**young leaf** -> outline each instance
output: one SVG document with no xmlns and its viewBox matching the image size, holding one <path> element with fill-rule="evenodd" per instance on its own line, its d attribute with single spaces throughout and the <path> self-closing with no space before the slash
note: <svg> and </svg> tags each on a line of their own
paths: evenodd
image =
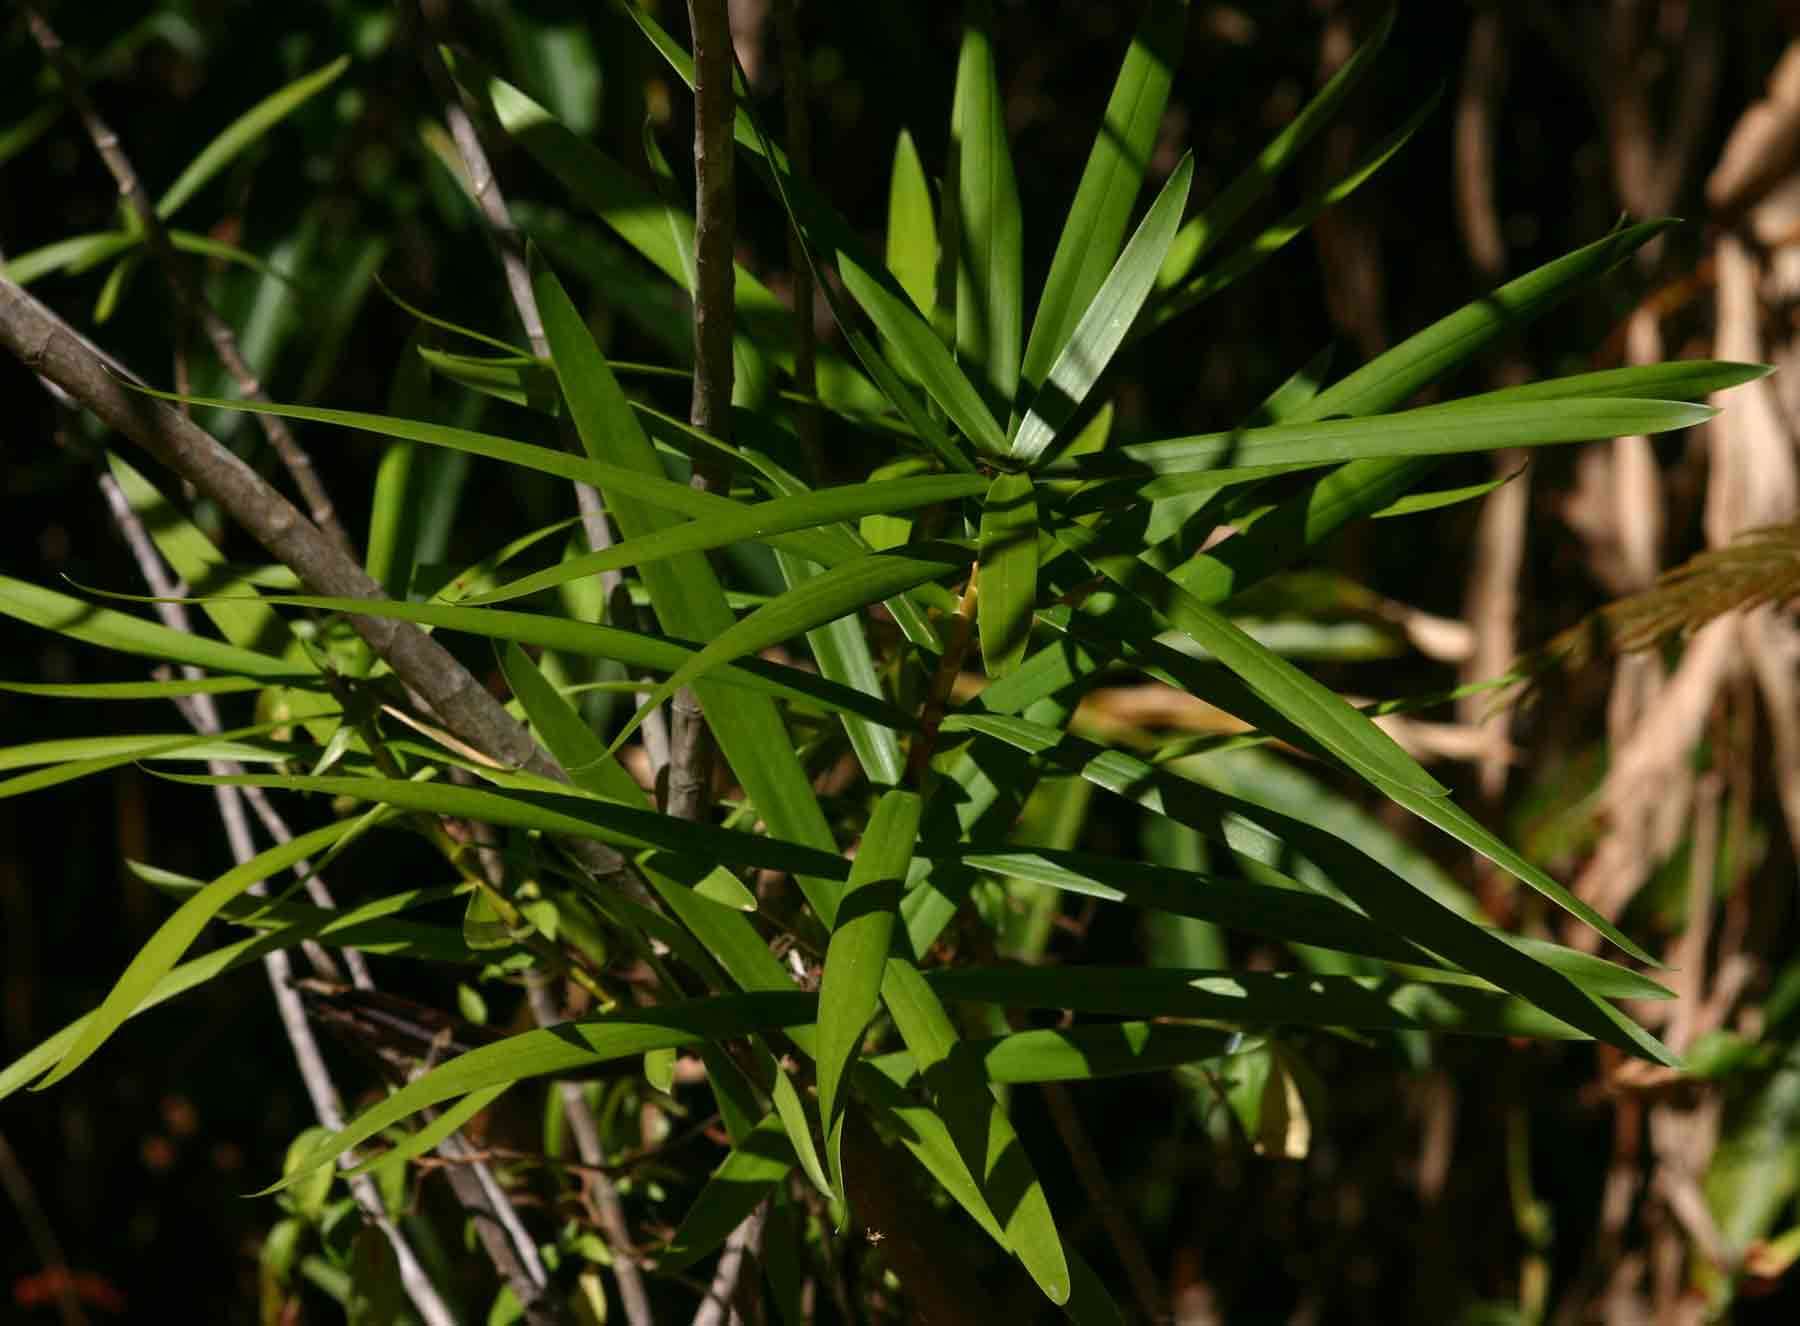
<svg viewBox="0 0 1800 1326">
<path fill-rule="evenodd" d="M 579 1020 L 517 1035 L 467 1052 L 448 1061 L 362 1112 L 307 1155 L 280 1181 L 264 1191 L 282 1189 L 418 1111 L 484 1088 L 540 1076 L 568 1075 L 611 1060 L 633 1058 L 656 1049 L 678 1048 L 810 1023 L 816 1016 L 816 997 L 795 991 L 733 995 L 679 1002 Z"/>
<path fill-rule="evenodd" d="M 342 56 L 320 69 L 295 80 L 266 98 L 233 122 L 199 153 L 158 201 L 155 210 L 158 217 L 166 221 L 233 160 L 309 99 L 329 86 L 350 66 L 350 56 Z"/>
<path fill-rule="evenodd" d="M 249 887 L 336 843 L 360 827 L 361 819 L 351 819 L 324 826 L 272 848 L 231 869 L 181 905 L 141 949 L 98 1008 L 88 1016 L 80 1032 L 55 1067 L 36 1086 L 40 1090 L 62 1080 L 83 1063 L 138 1009 L 158 983 L 169 973 L 218 910 Z"/>
<path fill-rule="evenodd" d="M 938 252 L 937 233 L 929 187 L 912 136 L 903 128 L 898 135 L 890 179 L 886 253 L 887 267 L 915 307 L 929 321 L 933 309 Z"/>
<path fill-rule="evenodd" d="M 864 271 L 849 254 L 840 252 L 836 257 L 845 288 L 869 316 L 895 354 L 898 362 L 926 391 L 971 442 L 991 456 L 1005 453 L 1005 435 L 975 386 L 923 317 L 883 283 Z"/>
<path fill-rule="evenodd" d="M 1006 128 L 1005 112 L 989 34 L 980 18 L 980 0 L 971 0 L 972 14 L 964 29 L 953 103 L 951 133 L 956 171 L 958 239 L 956 294 L 956 359 L 969 365 L 1002 419 L 1010 413 L 1017 393 L 1021 354 L 1023 297 L 1021 212 Z"/>
<path fill-rule="evenodd" d="M 1021 370 L 1024 390 L 1036 393 L 1051 365 L 1061 356 L 1075 326 L 1099 290 L 1118 253 L 1144 174 L 1153 154 L 1175 68 L 1179 62 L 1187 8 L 1186 0 L 1150 0 L 1120 70 L 1058 242 L 1036 311 Z"/>
<path fill-rule="evenodd" d="M 1016 669 L 1025 652 L 1036 607 L 1039 543 L 1038 511 L 1032 481 L 1027 473 L 997 475 L 988 491 L 982 512 L 978 620 L 983 657 L 988 676 L 998 678 Z"/>
<path fill-rule="evenodd" d="M 1185 207 L 1194 169 L 1192 154 L 1184 156 L 1075 327 L 1036 393 L 1011 443 L 1011 457 L 1027 465 L 1035 465 L 1074 414 L 1123 341 L 1143 305 Z"/>
<path fill-rule="evenodd" d="M 1183 227 L 1170 253 L 1158 282 L 1164 289 L 1181 284 L 1199 261 L 1250 209 L 1316 134 L 1335 119 L 1340 108 L 1372 67 L 1391 33 L 1396 10 L 1390 6 L 1364 44 L 1347 60 L 1327 84 L 1224 190 L 1198 215 Z"/>
</svg>

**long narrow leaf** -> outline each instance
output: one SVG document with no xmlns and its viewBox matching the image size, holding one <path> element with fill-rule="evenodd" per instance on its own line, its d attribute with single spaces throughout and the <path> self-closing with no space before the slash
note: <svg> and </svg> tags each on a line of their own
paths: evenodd
<svg viewBox="0 0 1800 1326">
<path fill-rule="evenodd" d="M 1176 65 L 1179 61 L 1187 9 L 1186 0 L 1150 0 L 1120 69 L 1058 242 L 1035 314 L 1020 373 L 1026 391 L 1035 392 L 1065 348 L 1076 325 L 1102 285 L 1117 256 L 1140 187 L 1155 148 Z"/>
<path fill-rule="evenodd" d="M 1030 466 L 1037 462 L 1077 410 L 1122 343 L 1149 294 L 1187 202 L 1194 166 L 1192 154 L 1185 155 L 1075 326 L 1036 393 L 1010 446 L 1012 458 Z"/>
<path fill-rule="evenodd" d="M 802 583 L 721 633 L 655 688 L 613 742 L 615 752 L 654 708 L 683 687 L 707 676 L 712 670 L 966 566 L 972 557 L 951 545 L 917 545 L 904 552 L 880 553 L 840 566 Z"/>
<path fill-rule="evenodd" d="M 842 1193 L 840 1087 L 857 1052 L 866 1027 L 878 1008 L 900 891 L 912 857 L 923 805 L 917 793 L 893 790 L 884 794 L 877 804 L 853 864 L 847 889 L 841 900 L 823 970 L 817 1052 L 819 1110 L 829 1150 L 833 1181 Z"/>
<path fill-rule="evenodd" d="M 982 510 L 978 622 L 984 665 L 990 677 L 1001 677 L 1017 668 L 1028 643 L 1037 597 L 1039 522 L 1034 489 L 1030 476 L 1023 473 L 997 475 L 988 491 Z"/>
<path fill-rule="evenodd" d="M 329 86 L 350 66 L 350 56 L 342 56 L 322 68 L 290 83 L 273 93 L 234 121 L 199 153 L 158 201 L 155 209 L 159 218 L 167 220 L 233 160 L 309 99 Z"/>
<path fill-rule="evenodd" d="M 969 365 L 1002 418 L 1008 417 L 1017 393 L 1021 358 L 1023 306 L 1022 221 L 1017 186 L 1006 130 L 1006 120 L 990 36 L 979 16 L 981 5 L 976 1 L 964 29 L 954 94 L 951 135 L 957 168 L 956 358 Z"/>
</svg>

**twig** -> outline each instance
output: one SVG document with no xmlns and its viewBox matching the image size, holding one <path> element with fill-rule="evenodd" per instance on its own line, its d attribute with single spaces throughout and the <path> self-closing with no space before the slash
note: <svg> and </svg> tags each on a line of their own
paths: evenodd
<svg viewBox="0 0 1800 1326">
<path fill-rule="evenodd" d="M 695 123 L 694 154 L 696 189 L 694 332 L 695 367 L 689 423 L 715 437 L 729 440 L 733 377 L 734 271 L 734 56 L 726 0 L 688 0 L 695 74 Z M 711 775 L 711 748 L 701 704 L 691 688 L 684 688 L 672 700 L 666 813 L 693 821 L 706 813 Z M 691 483 L 702 491 L 723 491 L 729 487 L 729 468 L 712 458 L 696 460 Z"/>
<path fill-rule="evenodd" d="M 766 1198 L 727 1238 L 716 1267 L 714 1277 L 702 1302 L 692 1321 L 692 1326 L 724 1326 L 728 1315 L 735 1322 L 739 1315 L 733 1305 L 744 1270 L 758 1253 L 769 1206 Z"/>
<path fill-rule="evenodd" d="M 578 1083 L 565 1081 L 558 1085 L 564 1109 L 584 1167 L 584 1189 L 592 1191 L 595 1216 L 612 1255 L 612 1269 L 627 1321 L 633 1326 L 653 1326 L 654 1319 L 617 1188 L 605 1170 L 605 1156 L 597 1124 Z M 553 1001 L 546 980 L 528 978 L 528 997 L 535 1021 L 541 1026 L 552 1026 L 564 1020 Z"/>
<path fill-rule="evenodd" d="M 64 1326 L 86 1326 L 86 1319 L 74 1279 L 52 1225 L 37 1198 L 32 1184 L 3 1133 L 0 1133 L 0 1188 L 4 1189 L 18 1213 L 34 1251 L 50 1282 Z"/>
<path fill-rule="evenodd" d="M 284 566 L 290 568 L 313 593 L 375 600 L 384 597 L 381 586 L 243 461 L 173 409 L 132 390 L 110 374 L 65 323 L 17 285 L 0 276 L 0 343 L 28 368 L 55 383 L 109 427 L 129 438 L 212 500 Z M 559 765 L 452 654 L 415 626 L 393 620 L 351 615 L 348 621 L 458 739 L 504 765 L 567 782 Z M 595 877 L 641 890 L 617 852 L 591 839 L 562 839 L 565 850 Z"/>
<path fill-rule="evenodd" d="M 1142 1242 L 1127 1216 L 1082 1124 L 1066 1085 L 1049 1081 L 1043 1084 L 1044 1100 L 1078 1178 L 1101 1219 L 1124 1268 L 1126 1279 L 1146 1321 L 1156 1322 L 1166 1318 L 1160 1286 Z"/>
<path fill-rule="evenodd" d="M 178 256 L 148 194 L 113 130 L 98 112 L 62 42 L 33 4 L 22 3 L 33 37 L 58 74 L 95 147 L 142 228 L 145 242 L 183 311 L 201 325 L 221 363 L 247 398 L 267 404 L 269 398 L 243 357 L 233 330 L 213 307 Z M 315 525 L 347 555 L 355 549 L 309 457 L 281 418 L 259 413 L 257 422 L 305 499 Z"/>
<path fill-rule="evenodd" d="M 475 1163 L 450 1176 L 460 1202 L 474 1219 L 497 1272 L 511 1285 L 529 1320 L 549 1326 L 564 1319 L 555 1301 L 544 1302 L 547 1277 L 531 1241 L 486 1164 Z M 265 955 L 264 966 L 303 1075 L 325 1073 L 299 993 L 294 989 L 291 963 L 285 951 Z M 100 482 L 115 521 L 132 551 L 144 580 L 159 598 L 168 598 L 178 587 L 172 583 L 144 527 L 111 475 L 103 475 Z M 293 837 L 286 824 L 259 790 L 220 785 L 213 789 L 234 859 L 241 865 L 257 853 L 244 807 L 248 792 L 258 792 L 257 811 L 278 842 Z M 190 696 L 189 721 L 199 732 L 218 733 L 223 727 L 211 695 Z M 342 1108 L 329 1077 L 305 1082 L 316 1108 L 321 1100 L 331 1100 L 339 1118 L 335 1124 L 321 1111 L 319 1121 L 334 1129 L 342 1126 Z M 302 946 L 316 977 L 337 981 L 338 967 L 323 946 L 309 940 Z M 333 909 L 336 902 L 305 860 L 293 866 L 318 905 Z M 192 632 L 185 604 L 161 602 L 156 609 L 172 629 Z M 366 1184 L 374 1205 L 358 1190 L 357 1201 L 372 1219 L 381 1212 L 379 1191 L 366 1178 L 351 1185 Z M 360 953 L 346 951 L 360 988 L 373 990 L 373 982 Z M 210 773 L 228 776 L 243 772 L 237 761 L 209 760 Z M 466 1145 L 454 1135 L 439 1145 L 440 1152 L 460 1159 Z M 403 1265 L 411 1253 L 396 1242 L 393 1249 Z M 267 886 L 258 882 L 249 891 L 265 896 Z M 421 1315 L 430 1320 L 426 1305 L 420 1304 Z M 436 1292 L 426 1280 L 423 1289 Z"/>
</svg>

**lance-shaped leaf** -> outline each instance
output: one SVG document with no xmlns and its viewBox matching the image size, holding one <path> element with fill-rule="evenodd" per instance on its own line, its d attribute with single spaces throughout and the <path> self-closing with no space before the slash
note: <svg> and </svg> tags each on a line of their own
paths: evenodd
<svg viewBox="0 0 1800 1326">
<path fill-rule="evenodd" d="M 594 839 L 630 848 L 653 847 L 680 853 L 701 853 L 717 863 L 844 878 L 848 867 L 841 857 L 783 840 L 710 825 L 690 823 L 577 793 L 563 785 L 520 775 L 509 775 L 525 786 L 488 789 L 399 779 L 320 776 L 207 775 L 170 778 L 199 785 L 257 786 L 350 797 L 400 809 L 473 820 L 522 829 Z"/>
<path fill-rule="evenodd" d="M 90 1057 L 139 1006 L 176 964 L 218 910 L 249 887 L 338 842 L 358 829 L 362 822 L 352 819 L 324 826 L 267 850 L 226 872 L 180 906 L 144 945 L 56 1065 L 38 1084 L 39 1090 L 65 1078 Z"/>
<path fill-rule="evenodd" d="M 873 813 L 851 869 L 848 886 L 841 900 L 823 968 L 817 1055 L 819 1105 L 835 1187 L 842 1196 L 840 1087 L 859 1048 L 864 1031 L 877 1009 L 894 926 L 895 910 L 914 850 L 922 808 L 919 794 L 895 789 L 883 794 Z"/>
<path fill-rule="evenodd" d="M 148 395 L 181 403 L 322 422 L 484 457 L 596 486 L 613 499 L 628 499 L 656 511 L 702 519 L 741 515 L 747 508 L 742 503 L 668 479 L 658 466 L 654 473 L 466 429 L 423 421 L 352 411 L 177 395 L 136 387 Z M 769 539 L 775 546 L 830 566 L 843 557 L 843 543 L 818 532 L 791 532 Z M 633 418 L 629 426 L 642 434 Z M 624 417 L 632 419 L 628 405 Z"/>
<path fill-rule="evenodd" d="M 278 742 L 272 749 L 255 746 L 242 741 L 291 724 L 284 718 L 218 734 L 146 735 L 68 739 L 0 749 L 0 769 L 46 765 L 0 782 L 0 799 L 23 795 L 141 761 L 235 759 L 258 763 L 279 763 L 296 752 L 282 750 Z"/>
<path fill-rule="evenodd" d="M 1579 969 L 1555 970 L 1468 919 L 1363 852 L 1318 827 L 1253 802 L 1225 796 L 1120 751 L 1107 751 L 1048 727 L 1020 718 L 951 716 L 944 729 L 977 731 L 1043 758 L 1149 810 L 1193 827 L 1231 850 L 1239 868 L 1254 880 L 1264 868 L 1285 869 L 1295 851 L 1321 869 L 1336 887 L 1376 921 L 1500 987 L 1529 1000 L 1587 1034 L 1657 1062 L 1678 1063 L 1667 1048 L 1579 983 Z"/>
<path fill-rule="evenodd" d="M 349 614 L 396 619 L 622 662 L 629 666 L 673 672 L 697 656 L 695 647 L 652 635 L 549 615 L 455 605 L 299 595 L 268 595 L 265 601 Z M 880 698 L 793 668 L 754 658 L 712 669 L 711 680 L 755 696 L 778 698 L 816 705 L 830 712 L 853 712 L 878 723 L 910 730 L 917 719 Z"/>
<path fill-rule="evenodd" d="M 175 698 L 198 694 L 231 694 L 264 689 L 269 683 L 260 678 L 228 677 L 175 678 L 164 681 L 81 683 L 20 683 L 0 681 L 0 692 L 48 698 L 65 698 L 89 700 L 137 700 Z M 323 686 L 317 675 L 309 678 L 290 678 L 286 681 L 307 681 L 316 686 Z"/>
<path fill-rule="evenodd" d="M 929 320 L 934 304 L 939 247 L 930 190 L 915 144 L 909 132 L 902 127 L 898 135 L 890 177 L 886 248 L 887 267 L 915 308 Z"/>
<path fill-rule="evenodd" d="M 1425 797 L 1443 797 L 1448 791 L 1434 779 L 1386 733 L 1337 694 L 1267 648 L 1229 620 L 1140 559 L 1124 556 L 1093 560 L 1095 569 L 1135 595 L 1241 679 L 1257 696 L 1296 725 L 1321 746 L 1368 779 L 1406 787 Z"/>
<path fill-rule="evenodd" d="M 972 1062 L 990 1083 L 1011 1085 L 1060 1081 L 1082 1081 L 1163 1071 L 1182 1064 L 1223 1057 L 1248 1047 L 1249 1042 L 1241 1034 L 1216 1028 L 1165 1022 L 1133 1021 L 1028 1030 L 994 1038 L 962 1041 L 953 1053 Z M 899 1051 L 872 1058 L 870 1066 L 895 1083 L 904 1084 L 917 1070 L 910 1051 Z"/>
<path fill-rule="evenodd" d="M 518 1035 L 467 1052 L 448 1061 L 362 1112 L 291 1167 L 287 1175 L 264 1192 L 285 1187 L 418 1111 L 481 1089 L 536 1077 L 568 1074 L 611 1060 L 639 1057 L 650 1051 L 747 1036 L 812 1022 L 816 1016 L 816 997 L 796 991 L 733 995 L 688 1001 L 568 1022 Z"/>
<path fill-rule="evenodd" d="M 1038 510 L 1032 480 L 1027 473 L 997 475 L 988 491 L 981 516 L 978 621 L 984 664 L 990 677 L 1001 677 L 1014 670 L 1024 656 L 1036 607 L 1039 551 Z"/>
<path fill-rule="evenodd" d="M 1070 335 L 1100 288 L 1118 252 L 1147 167 L 1153 155 L 1175 68 L 1180 59 L 1187 7 L 1186 0 L 1151 0 L 1123 61 L 1056 248 L 1033 321 L 1020 372 L 1027 391 L 1035 391 L 1068 343 Z"/>
<path fill-rule="evenodd" d="M 350 56 L 342 56 L 320 69 L 290 83 L 269 96 L 234 121 L 200 152 L 158 201 L 155 210 L 160 219 L 167 220 L 233 160 L 306 101 L 330 85 L 350 66 Z"/>
<path fill-rule="evenodd" d="M 841 618 L 807 632 L 806 638 L 822 677 L 878 698 L 883 692 L 869 640 L 857 618 Z M 863 771 L 873 784 L 883 787 L 896 786 L 904 776 L 904 760 L 895 731 L 857 715 L 842 713 L 839 718 Z M 775 555 L 786 584 L 792 588 L 818 574 L 810 564 L 778 551 Z"/>
<path fill-rule="evenodd" d="M 1039 460 L 1083 401 L 1120 346 L 1146 300 L 1185 207 L 1194 170 L 1192 153 L 1185 155 L 1080 318 L 1036 393 L 1011 443 L 1010 453 L 1014 459 L 1031 466 Z"/>
<path fill-rule="evenodd" d="M 925 319 L 902 297 L 864 270 L 850 254 L 839 252 L 836 260 L 845 288 L 870 317 L 908 376 L 917 381 L 971 442 L 990 455 L 1001 455 L 1006 449 L 1005 435 L 978 391 Z"/>
<path fill-rule="evenodd" d="M 1384 166 L 1418 131 L 1436 108 L 1442 94 L 1441 86 L 1397 129 L 1377 145 L 1343 177 L 1313 195 L 1274 224 L 1261 231 L 1229 257 L 1170 293 L 1172 297 L 1155 305 L 1149 324 L 1157 326 L 1234 284 L 1310 228 L 1319 215 L 1351 195 Z"/>
<path fill-rule="evenodd" d="M 1145 476 L 1193 476 L 1207 483 L 1218 483 L 1220 470 L 1256 470 L 1265 467 L 1300 467 L 1366 459 L 1455 454 L 1509 447 L 1530 447 L 1679 429 L 1703 422 L 1717 412 L 1709 407 L 1685 402 L 1620 398 L 1472 403 L 1356 418 L 1279 425 L 1126 446 L 1068 468 L 1090 478 L 1104 477 L 1109 469 Z M 1172 484 L 1140 484 L 1131 490 L 1136 498 L 1169 496 L 1181 488 Z M 1062 474 L 1063 468 L 1052 464 L 1045 473 Z"/>
<path fill-rule="evenodd" d="M 0 574 L 0 613 L 81 641 L 135 655 L 222 672 L 268 678 L 286 677 L 294 671 L 293 663 L 263 653 L 179 631 Z"/>
<path fill-rule="evenodd" d="M 717 667 L 756 652 L 966 566 L 972 558 L 966 551 L 951 545 L 918 545 L 901 552 L 879 553 L 837 567 L 795 587 L 721 633 L 656 688 L 615 739 L 611 748 L 616 751 L 655 706 Z"/>
<path fill-rule="evenodd" d="M 963 36 L 954 95 L 951 130 L 957 191 L 956 342 L 958 360 L 970 366 L 1003 418 L 1010 412 L 1017 392 L 1022 340 L 1022 222 L 1016 180 L 1006 132 L 1006 120 L 990 36 L 984 25 L 980 0 L 972 0 Z"/>
<path fill-rule="evenodd" d="M 547 681 L 535 663 L 516 642 L 508 642 L 499 652 L 502 671 L 537 735 L 576 785 L 626 806 L 647 807 L 643 791 L 627 771 L 607 752 L 606 747 L 571 704 Z"/>
<path fill-rule="evenodd" d="M 737 510 L 679 524 L 572 559 L 464 601 L 476 606 L 502 602 L 605 571 L 644 565 L 686 552 L 702 551 L 749 541 L 771 541 L 774 535 L 824 526 L 870 514 L 902 511 L 976 495 L 984 489 L 986 480 L 974 475 L 926 475 L 908 479 L 840 486 L 750 505 L 739 505 Z"/>
<path fill-rule="evenodd" d="M 1343 103 L 1371 69 L 1392 30 L 1395 10 L 1390 6 L 1365 43 L 1350 57 L 1320 92 L 1265 146 L 1253 161 L 1194 218 L 1184 226 L 1167 259 L 1159 284 L 1167 288 L 1182 283 L 1198 262 L 1260 199 L 1312 138 L 1335 119 Z"/>
<path fill-rule="evenodd" d="M 669 1243 L 656 1255 L 657 1270 L 670 1273 L 680 1271 L 719 1247 L 748 1215 L 779 1186 L 797 1162 L 793 1148 L 779 1118 L 772 1113 L 764 1117 L 729 1153 L 714 1171 Z"/>
<path fill-rule="evenodd" d="M 703 675 L 694 688 L 719 749 L 772 833 L 835 855 L 836 843 L 782 716 L 771 701 L 758 697 L 744 701 Z M 584 320 L 553 273 L 540 271 L 534 281 L 561 388 L 585 450 L 646 476 L 662 474 L 662 466 Z M 703 554 L 689 553 L 644 567 L 642 577 L 663 628 L 692 640 L 713 641 L 733 627 L 734 619 L 718 577 Z M 674 523 L 662 514 L 608 492 L 608 504 L 625 538 L 642 537 Z M 817 914 L 827 919 L 835 908 L 837 876 L 800 875 L 796 880 Z M 808 536 L 837 544 L 825 530 Z"/>
<path fill-rule="evenodd" d="M 883 1000 L 930 1091 L 957 1150 L 1004 1232 L 1006 1246 L 1019 1258 L 1041 1290 L 1056 1304 L 1066 1303 L 1070 1294 L 1068 1265 L 1049 1205 L 1033 1168 L 1001 1104 L 970 1061 L 954 1054 L 961 1040 L 931 983 L 906 959 L 892 958 L 887 963 L 882 989 Z"/>
</svg>

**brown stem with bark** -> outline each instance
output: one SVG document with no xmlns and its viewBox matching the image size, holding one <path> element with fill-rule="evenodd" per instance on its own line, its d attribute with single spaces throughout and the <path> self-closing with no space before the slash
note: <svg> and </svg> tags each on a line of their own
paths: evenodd
<svg viewBox="0 0 1800 1326">
<path fill-rule="evenodd" d="M 34 39 L 57 72 L 94 145 L 142 229 L 145 242 L 183 312 L 200 325 L 220 361 L 246 398 L 266 403 L 270 400 L 256 375 L 244 359 L 233 330 L 210 303 L 175 250 L 149 196 L 114 131 L 99 114 L 61 40 L 33 5 L 22 5 Z M 299 445 L 285 421 L 272 415 L 257 415 L 258 424 L 305 499 L 315 525 L 347 556 L 355 550 L 306 451 Z"/>
<path fill-rule="evenodd" d="M 734 203 L 734 58 L 726 0 L 688 0 L 695 71 L 695 127 L 694 150 L 696 196 L 694 323 L 695 370 L 689 422 L 715 437 L 729 440 L 733 372 L 735 208 Z M 693 820 L 703 817 L 708 807 L 712 752 L 701 704 L 691 688 L 682 689 L 673 700 L 665 811 L 674 817 Z M 721 493 L 729 489 L 729 469 L 712 460 L 696 460 L 691 482 L 698 490 Z"/>
</svg>

